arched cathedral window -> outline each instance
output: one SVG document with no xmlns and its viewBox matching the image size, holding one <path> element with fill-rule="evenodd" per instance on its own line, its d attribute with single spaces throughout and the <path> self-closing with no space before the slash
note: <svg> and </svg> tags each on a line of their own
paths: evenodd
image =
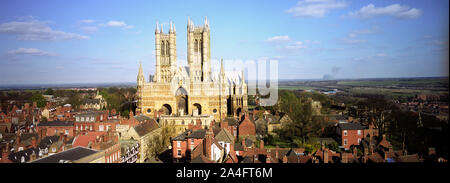
<svg viewBox="0 0 450 183">
<path fill-rule="evenodd" d="M 166 41 L 166 56 L 169 56 L 170 55 L 169 51 L 170 51 L 169 47 L 169 43 L 170 42 Z"/>
<path fill-rule="evenodd" d="M 165 54 L 165 44 L 163 40 L 161 43 L 161 55 L 164 56 Z"/>
</svg>

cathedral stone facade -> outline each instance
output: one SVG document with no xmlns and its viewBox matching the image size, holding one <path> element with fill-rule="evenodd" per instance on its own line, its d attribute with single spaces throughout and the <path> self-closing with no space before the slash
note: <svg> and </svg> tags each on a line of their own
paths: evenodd
<svg viewBox="0 0 450 183">
<path fill-rule="evenodd" d="M 176 47 L 176 34 L 175 25 L 171 23 L 168 33 L 163 32 L 163 26 L 156 24 L 155 37 L 155 45 L 156 67 L 154 75 L 151 75 L 147 83 L 143 74 L 142 65 L 140 65 L 137 80 L 137 88 L 138 106 L 137 111 L 144 115 L 162 118 L 175 117 L 188 118 L 206 116 L 212 116 L 215 121 L 219 121 L 227 116 L 239 116 L 242 112 L 247 111 L 247 83 L 246 85 L 243 71 L 238 73 L 234 72 L 225 72 L 222 61 L 219 73 L 211 73 L 211 60 L 210 29 L 208 20 L 205 18 L 204 24 L 200 26 L 195 26 L 192 20 L 188 18 L 187 27 L 187 53 L 188 67 L 177 66 Z"/>
</svg>

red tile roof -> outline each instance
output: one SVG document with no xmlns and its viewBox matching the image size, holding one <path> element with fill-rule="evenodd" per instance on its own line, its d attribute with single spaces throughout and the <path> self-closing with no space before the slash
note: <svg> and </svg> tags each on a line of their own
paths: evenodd
<svg viewBox="0 0 450 183">
<path fill-rule="evenodd" d="M 88 133 L 84 135 L 80 135 L 76 137 L 73 143 L 73 147 L 81 146 L 84 147 L 88 147 L 90 141 L 91 142 L 95 142 L 96 138 L 104 134 L 106 134 L 106 132 L 88 132 Z"/>
</svg>

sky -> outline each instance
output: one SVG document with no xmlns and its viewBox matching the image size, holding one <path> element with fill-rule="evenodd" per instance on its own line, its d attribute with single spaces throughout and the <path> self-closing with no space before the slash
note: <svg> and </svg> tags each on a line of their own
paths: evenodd
<svg viewBox="0 0 450 183">
<path fill-rule="evenodd" d="M 267 59 L 278 60 L 278 79 L 332 79 L 448 76 L 449 8 L 449 0 L 378 0 L 374 1 L 360 0 L 320 0 L 280 1 L 260 0 L 238 1 L 184 1 L 94 0 L 64 0 L 1 0 L 0 5 L 0 85 L 30 84 L 89 83 L 135 82 L 140 61 L 146 76 L 153 74 L 155 69 L 154 42 L 155 27 L 157 22 L 163 25 L 166 33 L 169 29 L 169 22 L 173 21 L 177 32 L 177 64 L 187 66 L 186 51 L 186 27 L 189 16 L 197 26 L 203 24 L 204 18 L 208 18 L 211 31 L 211 53 L 213 70 L 217 72 L 220 59 L 228 60 L 250 60 Z"/>
</svg>

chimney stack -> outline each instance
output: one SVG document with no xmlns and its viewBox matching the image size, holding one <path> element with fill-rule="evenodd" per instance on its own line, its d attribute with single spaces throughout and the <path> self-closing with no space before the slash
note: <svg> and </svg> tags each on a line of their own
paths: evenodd
<svg viewBox="0 0 450 183">
<path fill-rule="evenodd" d="M 279 146 L 277 144 L 276 149 L 276 156 L 275 154 L 277 160 L 279 157 L 278 153 L 279 149 Z"/>
<path fill-rule="evenodd" d="M 325 150 L 323 153 L 323 159 L 324 163 L 328 163 L 329 159 L 328 152 L 328 150 Z"/>
</svg>

